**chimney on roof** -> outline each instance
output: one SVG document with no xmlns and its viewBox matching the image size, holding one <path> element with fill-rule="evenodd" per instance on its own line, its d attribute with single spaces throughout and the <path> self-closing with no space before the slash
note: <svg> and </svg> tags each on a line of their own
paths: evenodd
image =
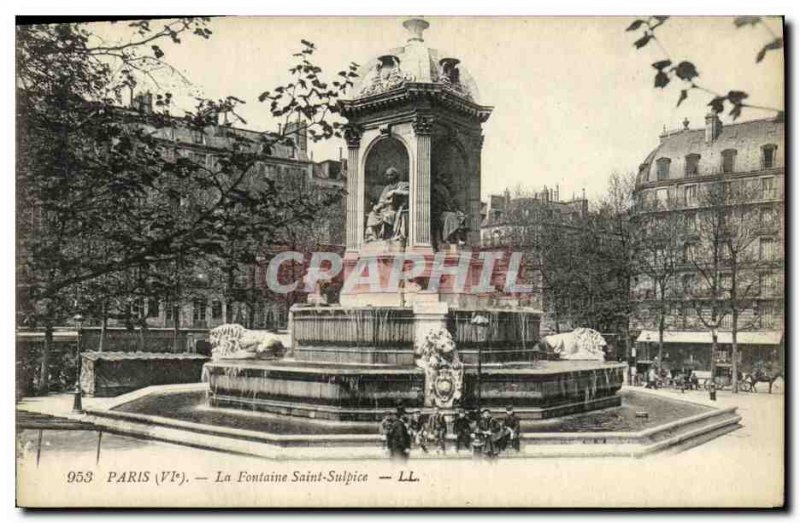
<svg viewBox="0 0 800 523">
<path fill-rule="evenodd" d="M 304 152 L 308 152 L 308 139 L 306 129 L 306 125 L 301 121 L 299 121 L 286 123 L 285 134 L 293 140 L 298 149 Z"/>
<path fill-rule="evenodd" d="M 718 117 L 716 113 L 708 113 L 705 117 L 705 139 L 706 143 L 710 143 L 714 141 L 721 134 L 722 130 L 722 122 Z"/>
<path fill-rule="evenodd" d="M 148 114 L 152 113 L 153 107 L 153 94 L 149 91 L 145 93 L 140 93 L 132 98 L 132 108 L 144 114 Z"/>
<path fill-rule="evenodd" d="M 667 131 L 666 125 L 663 125 L 662 129 L 662 133 L 659 135 L 660 143 L 663 143 L 665 139 L 669 136 L 669 133 Z"/>
</svg>

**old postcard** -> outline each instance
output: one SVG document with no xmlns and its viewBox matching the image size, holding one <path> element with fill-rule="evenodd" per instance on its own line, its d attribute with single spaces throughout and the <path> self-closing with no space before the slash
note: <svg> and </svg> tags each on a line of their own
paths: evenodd
<svg viewBox="0 0 800 523">
<path fill-rule="evenodd" d="M 784 21 L 781 17 L 227 17 L 86 21 L 17 19 L 16 31 L 16 499 L 20 507 L 436 507 L 764 507 L 784 507 L 785 202 Z"/>
</svg>

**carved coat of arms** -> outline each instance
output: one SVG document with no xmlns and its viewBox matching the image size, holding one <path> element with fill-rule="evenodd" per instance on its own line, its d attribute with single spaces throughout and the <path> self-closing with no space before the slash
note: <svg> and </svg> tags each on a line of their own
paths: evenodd
<svg viewBox="0 0 800 523">
<path fill-rule="evenodd" d="M 452 408 L 453 404 L 462 397 L 464 368 L 458 356 L 452 336 L 445 328 L 430 329 L 417 343 L 416 352 L 416 365 L 425 370 L 425 405 L 443 408 Z"/>
</svg>

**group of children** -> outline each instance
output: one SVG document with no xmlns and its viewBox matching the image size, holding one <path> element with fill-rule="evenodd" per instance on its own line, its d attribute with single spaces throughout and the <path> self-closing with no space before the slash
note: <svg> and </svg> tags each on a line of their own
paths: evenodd
<svg viewBox="0 0 800 523">
<path fill-rule="evenodd" d="M 456 451 L 471 450 L 476 454 L 492 458 L 509 448 L 520 451 L 520 422 L 514 412 L 513 407 L 508 406 L 504 417 L 493 417 L 489 409 L 473 410 L 469 416 L 463 408 L 458 409 L 452 421 L 452 429 L 448 423 L 447 417 L 438 407 L 434 407 L 433 412 L 424 418 L 420 410 L 411 411 L 410 418 L 401 407 L 395 412 L 387 412 L 380 424 L 380 432 L 384 439 L 384 443 L 393 456 L 403 455 L 407 456 L 412 446 L 418 448 L 427 453 L 430 447 L 435 448 L 437 453 L 444 453 L 446 449 L 446 440 L 449 429 L 455 434 Z"/>
</svg>

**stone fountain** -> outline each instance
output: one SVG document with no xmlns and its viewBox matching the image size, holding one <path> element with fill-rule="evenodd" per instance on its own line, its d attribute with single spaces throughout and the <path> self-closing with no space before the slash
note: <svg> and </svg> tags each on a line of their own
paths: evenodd
<svg viewBox="0 0 800 523">
<path fill-rule="evenodd" d="M 204 366 L 212 405 L 331 420 L 360 421 L 379 420 L 385 411 L 400 405 L 409 408 L 462 406 L 501 409 L 511 404 L 522 418 L 545 418 L 620 404 L 616 393 L 623 383 L 623 365 L 598 361 L 549 361 L 547 353 L 538 351 L 540 311 L 512 305 L 525 289 L 514 281 L 501 281 L 517 274 L 514 258 L 497 261 L 492 271 L 483 271 L 492 253 L 480 253 L 482 124 L 490 117 L 493 108 L 481 104 L 477 86 L 458 58 L 427 47 L 422 34 L 429 24 L 418 18 L 403 23 L 410 35 L 404 46 L 385 52 L 363 66 L 352 99 L 341 102 L 342 115 L 348 119 L 344 132 L 348 150 L 345 282 L 338 304 L 315 303 L 292 307 L 290 323 L 291 346 L 285 358 L 258 360 L 219 359 Z"/>
</svg>

